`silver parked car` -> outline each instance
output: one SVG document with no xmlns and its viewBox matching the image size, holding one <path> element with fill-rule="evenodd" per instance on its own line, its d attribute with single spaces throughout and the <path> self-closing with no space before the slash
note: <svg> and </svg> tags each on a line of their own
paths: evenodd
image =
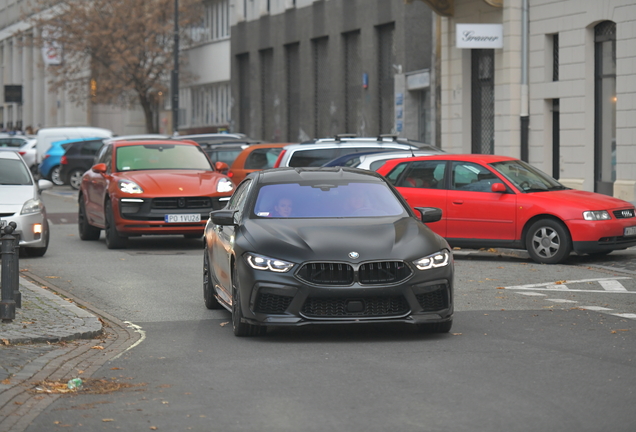
<svg viewBox="0 0 636 432">
<path fill-rule="evenodd" d="M 36 182 L 23 159 L 17 152 L 3 151 L 0 155 L 0 219 L 6 222 L 14 222 L 18 225 L 13 235 L 18 236 L 20 248 L 27 256 L 41 257 L 46 253 L 49 243 L 49 227 L 44 204 L 40 197 L 41 190 L 53 188 L 53 183 L 48 180 L 41 179 Z"/>
</svg>

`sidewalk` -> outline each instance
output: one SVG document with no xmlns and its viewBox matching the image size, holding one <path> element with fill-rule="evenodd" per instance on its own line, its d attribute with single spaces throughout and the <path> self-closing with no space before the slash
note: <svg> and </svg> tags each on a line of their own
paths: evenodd
<svg viewBox="0 0 636 432">
<path fill-rule="evenodd" d="M 83 338 L 91 338 L 101 333 L 102 329 L 102 323 L 95 315 L 77 306 L 76 304 L 30 282 L 21 276 L 19 282 L 22 295 L 22 308 L 16 308 L 16 318 L 10 323 L 0 323 L 0 343 L 4 345 L 27 344 L 33 343 L 54 342 Z"/>
</svg>

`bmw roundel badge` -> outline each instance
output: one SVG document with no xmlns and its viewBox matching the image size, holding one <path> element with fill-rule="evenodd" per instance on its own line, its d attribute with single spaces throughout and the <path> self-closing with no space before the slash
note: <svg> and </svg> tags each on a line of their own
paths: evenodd
<svg viewBox="0 0 636 432">
<path fill-rule="evenodd" d="M 351 259 L 355 259 L 359 258 L 360 254 L 354 251 L 353 251 L 348 254 L 348 255 Z"/>
</svg>

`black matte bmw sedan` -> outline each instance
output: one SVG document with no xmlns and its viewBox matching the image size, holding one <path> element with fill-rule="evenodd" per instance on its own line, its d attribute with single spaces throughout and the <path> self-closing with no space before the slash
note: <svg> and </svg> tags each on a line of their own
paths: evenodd
<svg viewBox="0 0 636 432">
<path fill-rule="evenodd" d="M 442 211 L 435 208 L 417 208 L 420 214 L 418 218 L 397 192 L 378 174 L 363 170 L 336 167 L 332 168 L 283 168 L 252 173 L 237 187 L 226 208 L 212 212 L 205 228 L 204 277 L 205 306 L 210 309 L 226 308 L 231 311 L 234 334 L 238 336 L 262 335 L 268 326 L 296 326 L 312 324 L 400 322 L 414 324 L 426 332 L 448 332 L 452 327 L 454 263 L 451 250 L 444 239 L 430 230 L 424 223 L 439 221 Z"/>
</svg>

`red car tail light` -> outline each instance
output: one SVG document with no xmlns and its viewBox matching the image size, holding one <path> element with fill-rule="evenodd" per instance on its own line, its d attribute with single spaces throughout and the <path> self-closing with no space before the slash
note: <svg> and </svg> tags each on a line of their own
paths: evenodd
<svg viewBox="0 0 636 432">
<path fill-rule="evenodd" d="M 64 154 L 61 158 L 60 163 L 61 164 L 65 165 L 69 163 L 68 162 L 67 159 L 65 155 Z"/>
</svg>

